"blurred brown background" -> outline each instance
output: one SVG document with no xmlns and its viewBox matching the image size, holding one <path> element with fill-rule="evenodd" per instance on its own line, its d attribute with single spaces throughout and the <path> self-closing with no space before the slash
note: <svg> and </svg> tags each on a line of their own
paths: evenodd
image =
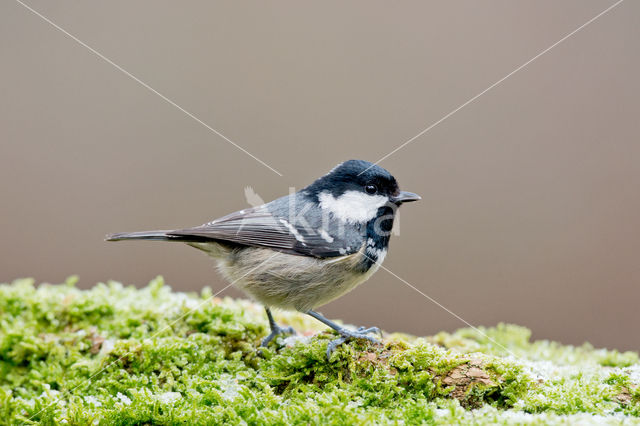
<svg viewBox="0 0 640 426">
<path fill-rule="evenodd" d="M 278 176 L 12 0 L 0 3 L 0 218 L 0 282 L 31 275 L 39 281 L 58 282 L 77 272 L 84 287 L 109 278 L 141 286 L 160 273 L 177 290 L 197 290 L 210 285 L 214 292 L 226 285 L 205 255 L 180 244 L 102 242 L 108 232 L 192 226 L 247 206 L 242 190 L 250 184 L 265 201 L 287 193 L 290 186 L 302 187 L 344 159 L 359 158 L 375 161 L 610 6 L 614 1 L 528 1 L 352 2 L 278 3 L 131 1 L 92 2 L 28 0 L 28 4 L 285 175 Z M 380 164 L 396 175 L 404 189 L 422 194 L 423 201 L 403 207 L 398 235 L 384 265 L 475 326 L 509 322 L 531 327 L 536 337 L 625 349 L 640 349 L 637 327 L 640 292 L 640 82 L 640 2 L 626 1 Z M 356 324 L 424 334 L 461 327 L 465 324 L 382 270 L 364 285 L 320 311 Z M 234 289 L 223 294 L 241 296 Z"/>
</svg>

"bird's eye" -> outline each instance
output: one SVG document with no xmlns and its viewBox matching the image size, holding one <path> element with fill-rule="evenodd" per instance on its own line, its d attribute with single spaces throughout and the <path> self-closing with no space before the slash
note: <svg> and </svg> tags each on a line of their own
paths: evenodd
<svg viewBox="0 0 640 426">
<path fill-rule="evenodd" d="M 366 193 L 372 195 L 376 193 L 377 193 L 378 189 L 376 185 L 372 184 L 369 184 L 364 187 Z"/>
</svg>

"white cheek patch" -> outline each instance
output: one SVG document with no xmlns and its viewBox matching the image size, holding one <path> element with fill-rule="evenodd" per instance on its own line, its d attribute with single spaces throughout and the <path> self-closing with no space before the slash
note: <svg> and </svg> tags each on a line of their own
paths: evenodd
<svg viewBox="0 0 640 426">
<path fill-rule="evenodd" d="M 328 192 L 323 192 L 319 194 L 320 207 L 330 212 L 337 218 L 346 222 L 355 223 L 365 223 L 376 217 L 377 210 L 388 202 L 388 197 L 380 195 L 370 195 L 357 191 L 346 191 L 345 193 L 336 198 Z"/>
</svg>

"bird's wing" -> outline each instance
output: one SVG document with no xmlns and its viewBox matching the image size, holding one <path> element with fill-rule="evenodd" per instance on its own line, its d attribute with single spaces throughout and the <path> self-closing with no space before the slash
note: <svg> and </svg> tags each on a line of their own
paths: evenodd
<svg viewBox="0 0 640 426">
<path fill-rule="evenodd" d="M 356 252 L 359 248 L 359 244 L 353 244 L 351 248 L 343 239 L 335 238 L 327 238 L 327 233 L 322 233 L 310 227 L 294 227 L 287 219 L 276 216 L 263 206 L 238 211 L 203 225 L 191 228 L 167 232 L 168 236 L 183 237 L 193 237 L 201 240 L 212 240 L 225 241 L 249 246 L 264 247 L 291 254 L 312 256 L 322 258 L 342 256 Z"/>
</svg>

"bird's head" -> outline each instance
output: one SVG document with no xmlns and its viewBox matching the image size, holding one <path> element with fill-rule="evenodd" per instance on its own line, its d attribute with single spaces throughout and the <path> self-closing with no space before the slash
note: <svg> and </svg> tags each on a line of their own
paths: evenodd
<svg viewBox="0 0 640 426">
<path fill-rule="evenodd" d="M 396 180 L 387 170 L 375 164 L 361 160 L 348 160 L 335 167 L 327 174 L 323 176 L 304 189 L 306 193 L 316 199 L 322 209 L 331 212 L 334 216 L 347 222 L 358 223 L 365 223 L 376 217 L 380 208 L 389 205 L 396 207 L 403 203 L 420 200 L 420 196 L 410 192 L 400 190 Z"/>
</svg>

